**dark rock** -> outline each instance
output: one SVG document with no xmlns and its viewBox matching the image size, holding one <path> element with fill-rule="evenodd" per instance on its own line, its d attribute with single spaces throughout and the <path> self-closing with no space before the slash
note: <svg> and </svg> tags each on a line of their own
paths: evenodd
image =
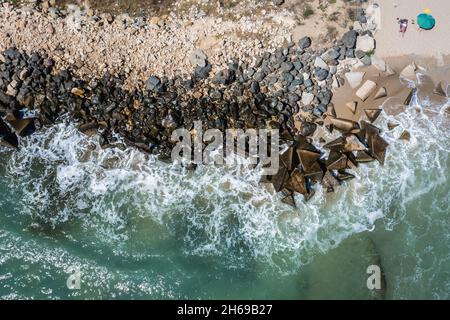
<svg viewBox="0 0 450 320">
<path fill-rule="evenodd" d="M 195 68 L 194 73 L 195 77 L 200 80 L 205 79 L 207 78 L 212 68 L 211 64 L 207 63 L 206 66 L 202 67 L 198 66 Z"/>
<path fill-rule="evenodd" d="M 349 58 L 355 58 L 355 50 L 353 49 L 347 49 L 346 52 L 346 57 Z"/>
<path fill-rule="evenodd" d="M 358 151 L 356 157 L 356 161 L 360 163 L 365 163 L 374 161 L 375 159 L 371 156 L 365 151 Z"/>
<path fill-rule="evenodd" d="M 339 170 L 338 175 L 337 173 L 337 178 L 341 181 L 346 181 L 352 179 L 356 178 L 355 177 L 353 174 L 349 173 L 344 170 Z"/>
<path fill-rule="evenodd" d="M 263 81 L 266 76 L 266 74 L 264 72 L 260 71 L 256 73 L 255 73 L 254 77 L 253 77 L 255 81 L 256 81 L 260 82 Z"/>
<path fill-rule="evenodd" d="M 294 70 L 294 66 L 293 63 L 289 62 L 283 62 L 281 65 L 281 70 L 288 72 L 292 70 L 293 68 Z"/>
<path fill-rule="evenodd" d="M 4 121 L 0 118 L 0 138 L 8 135 L 12 132 L 11 131 Z"/>
<path fill-rule="evenodd" d="M 355 129 L 359 129 L 359 124 L 350 120 L 343 119 L 337 118 L 331 118 L 330 116 L 330 120 L 334 127 L 339 130 L 346 132 L 347 132 L 351 131 Z"/>
<path fill-rule="evenodd" d="M 310 47 L 311 45 L 311 38 L 307 37 L 304 37 L 300 39 L 298 44 L 299 48 L 303 50 Z"/>
<path fill-rule="evenodd" d="M 255 94 L 259 93 L 260 91 L 260 86 L 258 82 L 254 81 L 253 81 L 250 86 L 250 91 Z"/>
<path fill-rule="evenodd" d="M 326 105 L 321 103 L 321 104 L 318 105 L 316 109 L 321 113 L 322 116 L 327 110 L 327 106 Z"/>
<path fill-rule="evenodd" d="M 390 122 L 388 122 L 387 126 L 390 131 L 391 131 L 397 127 L 399 126 L 399 124 Z"/>
<path fill-rule="evenodd" d="M 304 171 L 311 171 L 321 156 L 320 152 L 310 151 L 311 150 L 298 149 L 297 152 L 299 159 L 301 165 Z"/>
<path fill-rule="evenodd" d="M 340 137 L 324 145 L 324 148 L 327 148 L 333 150 L 343 150 L 345 143 L 346 142 L 344 137 Z"/>
<path fill-rule="evenodd" d="M 12 119 L 7 121 L 17 134 L 23 137 L 31 134 L 35 131 L 34 122 L 34 118 L 28 118 L 24 119 Z"/>
<path fill-rule="evenodd" d="M 323 113 L 317 108 L 315 108 L 312 110 L 312 114 L 316 117 L 318 118 L 322 117 Z"/>
<path fill-rule="evenodd" d="M 10 104 L 13 100 L 10 96 L 6 95 L 3 91 L 0 90 L 0 103 L 4 104 L 5 105 L 10 105 Z"/>
<path fill-rule="evenodd" d="M 17 101 L 22 105 L 28 108 L 32 106 L 33 102 L 33 97 L 31 93 L 25 88 L 24 88 L 20 90 L 16 98 L 17 98 Z"/>
<path fill-rule="evenodd" d="M 227 85 L 231 83 L 235 80 L 235 72 L 232 70 L 226 69 L 228 70 L 222 70 L 220 71 L 214 76 L 212 81 L 216 84 Z"/>
<path fill-rule="evenodd" d="M 356 50 L 355 52 L 355 56 L 359 59 L 362 59 L 366 54 L 364 51 L 360 50 Z"/>
<path fill-rule="evenodd" d="M 239 68 L 239 61 L 235 60 L 232 61 L 232 62 L 228 64 L 229 69 L 232 71 L 237 72 Z"/>
<path fill-rule="evenodd" d="M 10 48 L 3 52 L 3 56 L 9 58 L 11 60 L 16 60 L 21 58 L 21 55 L 19 51 L 15 48 Z"/>
<path fill-rule="evenodd" d="M 18 148 L 18 139 L 15 133 L 11 133 L 5 136 L 0 140 L 0 144 L 11 148 Z"/>
<path fill-rule="evenodd" d="M 299 133 L 304 136 L 309 136 L 313 135 L 317 128 L 317 126 L 315 123 L 309 122 L 302 122 L 300 126 Z"/>
<path fill-rule="evenodd" d="M 335 177 L 331 171 L 327 170 L 323 178 L 322 183 L 324 187 L 325 188 L 326 188 L 328 192 L 333 192 L 335 187 L 339 186 L 340 184 L 339 180 Z"/>
<path fill-rule="evenodd" d="M 313 86 L 313 83 L 311 79 L 308 79 L 304 81 L 304 85 L 308 88 Z"/>
<path fill-rule="evenodd" d="M 296 207 L 295 201 L 293 195 L 291 194 L 289 195 L 287 195 L 283 197 L 281 201 L 284 203 L 285 203 L 293 207 Z M 281 1 L 285 1 L 283 0 L 278 0 Z"/>
<path fill-rule="evenodd" d="M 338 170 L 347 168 L 347 156 L 344 154 L 340 152 L 332 149 L 327 160 L 326 165 L 328 170 Z"/>
<path fill-rule="evenodd" d="M 289 178 L 288 184 L 292 189 L 294 191 L 301 194 L 306 195 L 308 194 L 308 190 L 307 188 L 305 176 L 303 175 L 299 169 L 295 169 L 291 174 Z"/>
<path fill-rule="evenodd" d="M 362 23 L 367 23 L 367 19 L 364 15 L 360 15 L 356 18 L 357 20 L 358 21 Z"/>
<path fill-rule="evenodd" d="M 284 0 L 272 0 L 273 4 L 276 5 L 282 5 L 284 2 Z"/>
<path fill-rule="evenodd" d="M 287 72 L 283 72 L 282 75 L 283 81 L 284 81 L 288 84 L 286 85 L 290 85 L 293 80 L 294 80 L 294 76 L 291 73 Z"/>
<path fill-rule="evenodd" d="M 411 133 L 410 135 L 409 131 L 406 130 L 402 132 L 399 138 L 400 140 L 404 140 L 409 141 L 411 137 Z"/>
<path fill-rule="evenodd" d="M 320 81 L 321 81 L 325 80 L 328 76 L 329 72 L 327 70 L 323 69 L 318 69 L 320 70 L 317 70 L 315 74 L 317 79 Z"/>
<path fill-rule="evenodd" d="M 293 62 L 293 64 L 296 70 L 300 71 L 303 67 L 303 65 L 301 61 L 297 61 Z"/>
<path fill-rule="evenodd" d="M 211 98 L 212 99 L 217 101 L 222 99 L 222 93 L 218 90 L 213 89 L 212 91 L 211 89 L 209 94 Z"/>
<path fill-rule="evenodd" d="M 343 44 L 344 44 L 346 48 L 351 49 L 355 47 L 358 35 L 358 33 L 354 30 L 350 30 L 344 34 L 342 38 Z"/>
<path fill-rule="evenodd" d="M 340 52 L 339 48 L 334 48 L 327 51 L 326 52 L 323 57 L 328 62 L 332 60 L 336 60 L 340 56 Z"/>
<path fill-rule="evenodd" d="M 167 129 L 172 130 L 176 129 L 178 125 L 177 119 L 170 113 L 164 118 L 164 119 L 162 122 L 162 126 Z"/>
<path fill-rule="evenodd" d="M 371 156 L 378 160 L 381 165 L 384 165 L 386 150 L 389 144 L 382 138 L 378 135 L 373 135 L 369 141 L 369 149 Z"/>
<path fill-rule="evenodd" d="M 159 78 L 155 76 L 150 76 L 146 82 L 146 86 L 147 90 L 155 92 L 159 92 L 162 88 L 162 84 L 160 79 Z"/>
<path fill-rule="evenodd" d="M 191 79 L 187 79 L 184 83 L 184 87 L 189 90 L 193 88 L 194 86 L 194 81 Z"/>
<path fill-rule="evenodd" d="M 271 178 L 271 182 L 277 192 L 281 190 L 284 185 L 286 180 L 288 177 L 288 172 L 286 168 L 287 167 L 281 166 L 280 167 L 277 173 Z"/>
<path fill-rule="evenodd" d="M 78 130 L 84 134 L 88 136 L 92 136 L 96 135 L 98 131 L 98 127 L 97 123 L 93 122 L 89 122 L 91 123 L 84 124 L 78 127 Z"/>
</svg>

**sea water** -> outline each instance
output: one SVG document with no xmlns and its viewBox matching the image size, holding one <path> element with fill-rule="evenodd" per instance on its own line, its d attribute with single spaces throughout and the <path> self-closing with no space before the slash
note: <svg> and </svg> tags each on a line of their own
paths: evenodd
<svg viewBox="0 0 450 320">
<path fill-rule="evenodd" d="M 101 149 L 96 137 L 85 137 L 68 120 L 21 140 L 19 151 L 0 148 L 0 299 L 118 299 L 237 298 L 282 299 L 345 298 L 405 299 L 409 298 L 446 299 L 450 298 L 450 119 L 444 110 L 449 104 L 433 105 L 428 100 L 415 97 L 404 113 L 392 117 L 383 112 L 375 124 L 383 129 L 382 136 L 390 143 L 384 167 L 375 162 L 360 166 L 355 173 L 356 178 L 340 186 L 335 193 L 327 193 L 319 186 L 309 203 L 296 196 L 297 208 L 282 204 L 279 196 L 259 184 L 260 170 L 245 165 L 217 166 L 200 166 L 194 171 L 160 161 L 133 149 Z M 384 274 L 382 291 L 374 292 L 367 287 L 367 267 L 378 265 Z M 405 129 L 412 135 L 409 141 L 397 139 Z M 394 130 L 387 130 L 387 122 L 399 124 Z M 74 276 L 79 286 L 69 286 Z"/>
</svg>

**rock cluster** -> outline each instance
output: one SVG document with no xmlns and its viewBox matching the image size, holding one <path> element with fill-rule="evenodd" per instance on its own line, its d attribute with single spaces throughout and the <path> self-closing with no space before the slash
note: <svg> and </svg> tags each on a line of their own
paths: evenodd
<svg viewBox="0 0 450 320">
<path fill-rule="evenodd" d="M 353 169 L 361 162 L 376 160 L 383 164 L 387 144 L 380 136 L 377 128 L 366 122 L 357 123 L 335 117 L 332 112 L 332 86 L 337 76 L 337 67 L 342 60 L 353 57 L 359 34 L 352 29 L 334 46 L 327 49 L 315 50 L 311 48 L 311 39 L 306 37 L 272 53 L 266 52 L 252 64 L 236 60 L 230 62 L 227 68 L 219 71 L 210 77 L 212 69 L 207 57 L 201 50 L 191 52 L 190 60 L 195 72 L 189 77 L 176 76 L 170 79 L 164 77 L 150 76 L 142 90 L 127 91 L 122 88 L 124 77 L 106 74 L 101 77 L 79 79 L 67 70 L 54 71 L 54 61 L 44 52 L 34 52 L 29 55 L 12 47 L 0 55 L 0 137 L 7 146 L 18 147 L 18 136 L 25 136 L 40 128 L 60 120 L 65 114 L 76 122 L 83 133 L 90 135 L 99 133 L 101 147 L 126 147 L 117 139 L 116 134 L 120 135 L 125 143 L 146 152 L 158 154 L 162 159 L 169 159 L 174 142 L 170 140 L 172 131 L 177 128 L 193 129 L 194 121 L 202 121 L 204 129 L 215 128 L 224 132 L 228 128 L 256 129 L 275 128 L 280 130 L 281 138 L 292 146 L 281 157 L 282 166 L 278 174 L 265 179 L 274 184 L 276 190 L 284 193 L 284 202 L 293 203 L 292 192 L 299 192 L 308 199 L 312 196 L 314 183 L 321 183 L 330 191 L 341 182 L 353 176 L 346 169 Z M 344 133 L 340 139 L 324 146 L 331 151 L 326 159 L 309 138 L 323 122 L 324 116 L 329 117 L 332 124 L 328 130 L 338 129 Z M 379 115 L 379 110 L 365 111 L 371 122 Z"/>
<path fill-rule="evenodd" d="M 355 170 L 360 163 L 365 163 L 377 160 L 383 166 L 388 144 L 380 135 L 381 131 L 374 125 L 366 121 L 358 123 L 343 119 L 331 118 L 332 125 L 342 133 L 340 137 L 323 145 L 323 149 L 327 149 L 328 156 L 315 147 L 305 136 L 299 135 L 292 139 L 291 146 L 280 157 L 280 169 L 276 175 L 263 177 L 262 182 L 271 183 L 276 191 L 283 193 L 282 201 L 295 207 L 294 193 L 302 194 L 308 201 L 314 194 L 314 184 L 320 183 L 328 192 L 332 192 L 343 182 L 355 177 L 349 170 Z M 367 114 L 371 122 L 375 121 L 382 110 L 374 109 Z"/>
<path fill-rule="evenodd" d="M 243 1 L 238 1 L 238 6 L 231 9 L 218 8 L 216 3 L 209 4 L 205 1 L 198 5 L 188 0 L 183 0 L 184 5 L 178 4 L 164 8 L 175 11 L 157 16 L 136 16 L 125 13 L 113 15 L 91 10 L 87 2 L 85 6 L 61 5 L 67 1 L 57 1 L 55 6 L 52 1 L 31 0 L 21 1 L 0 1 L 0 52 L 14 45 L 30 54 L 37 50 L 44 49 L 55 61 L 57 69 L 72 69 L 79 78 L 95 76 L 100 77 L 107 72 L 113 74 L 125 73 L 124 87 L 129 90 L 140 88 L 151 74 L 161 77 L 165 76 L 171 78 L 180 74 L 189 75 L 194 70 L 189 57 L 193 51 L 199 48 L 208 53 L 208 60 L 213 68 L 225 68 L 230 60 L 234 58 L 251 62 L 254 56 L 267 51 L 272 51 L 283 44 L 290 36 L 293 26 L 291 19 L 283 19 L 290 14 L 286 10 L 261 1 L 245 0 L 254 4 L 245 8 Z M 209 6 L 221 12 L 206 14 L 200 7 Z M 255 9 L 252 15 L 247 14 L 249 8 Z M 259 7 L 265 8 L 263 16 Z M 118 8 L 111 8 L 114 12 Z"/>
</svg>

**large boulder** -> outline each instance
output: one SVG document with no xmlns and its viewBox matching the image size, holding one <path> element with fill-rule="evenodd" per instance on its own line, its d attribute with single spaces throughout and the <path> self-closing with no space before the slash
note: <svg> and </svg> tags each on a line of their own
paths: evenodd
<svg viewBox="0 0 450 320">
<path fill-rule="evenodd" d="M 343 35 L 342 40 L 343 43 L 346 48 L 351 49 L 355 48 L 356 43 L 357 41 L 358 33 L 354 30 L 350 30 Z"/>
</svg>

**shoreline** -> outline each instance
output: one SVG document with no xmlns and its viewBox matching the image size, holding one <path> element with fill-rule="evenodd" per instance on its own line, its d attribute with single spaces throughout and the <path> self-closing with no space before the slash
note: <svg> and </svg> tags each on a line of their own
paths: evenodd
<svg viewBox="0 0 450 320">
<path fill-rule="evenodd" d="M 146 80 L 144 90 L 130 90 L 125 87 L 126 75 L 92 74 L 88 77 L 81 76 L 70 67 L 66 70 L 58 68 L 58 61 L 44 51 L 28 54 L 13 48 L 4 51 L 0 59 L 2 72 L 0 82 L 2 110 L 1 133 L 3 142 L 13 147 L 19 147 L 18 136 L 25 136 L 57 121 L 64 114 L 68 114 L 79 126 L 80 131 L 88 135 L 100 134 L 100 145 L 105 148 L 113 147 L 124 148 L 113 135 L 120 134 L 126 144 L 148 153 L 156 153 L 164 160 L 168 160 L 175 142 L 170 140 L 172 131 L 178 128 L 192 130 L 194 121 L 201 120 L 207 128 L 224 129 L 278 129 L 283 142 L 288 142 L 289 148 L 280 158 L 281 167 L 276 175 L 263 177 L 262 181 L 271 183 L 276 191 L 283 194 L 282 201 L 295 206 L 294 192 L 304 194 L 306 201 L 314 195 L 314 185 L 320 184 L 330 193 L 345 181 L 355 177 L 351 172 L 363 163 L 377 161 L 383 165 L 388 144 L 382 137 L 383 129 L 373 125 L 384 107 L 386 112 L 395 107 L 408 105 L 412 90 L 398 80 L 398 74 L 411 76 L 411 70 L 401 70 L 372 55 L 375 45 L 371 30 L 357 31 L 351 29 L 332 45 L 317 49 L 308 35 L 298 41 L 263 53 L 250 64 L 245 60 L 234 60 L 223 69 L 219 69 L 201 49 L 195 49 L 189 59 L 195 70 L 189 76 L 181 72 L 172 77 L 152 75 Z M 334 129 L 340 132 L 337 140 L 313 142 L 311 137 L 319 127 L 332 133 Z M 415 70 L 424 70 L 424 66 L 408 65 Z M 384 103 L 387 99 L 395 100 L 390 108 Z"/>
</svg>

